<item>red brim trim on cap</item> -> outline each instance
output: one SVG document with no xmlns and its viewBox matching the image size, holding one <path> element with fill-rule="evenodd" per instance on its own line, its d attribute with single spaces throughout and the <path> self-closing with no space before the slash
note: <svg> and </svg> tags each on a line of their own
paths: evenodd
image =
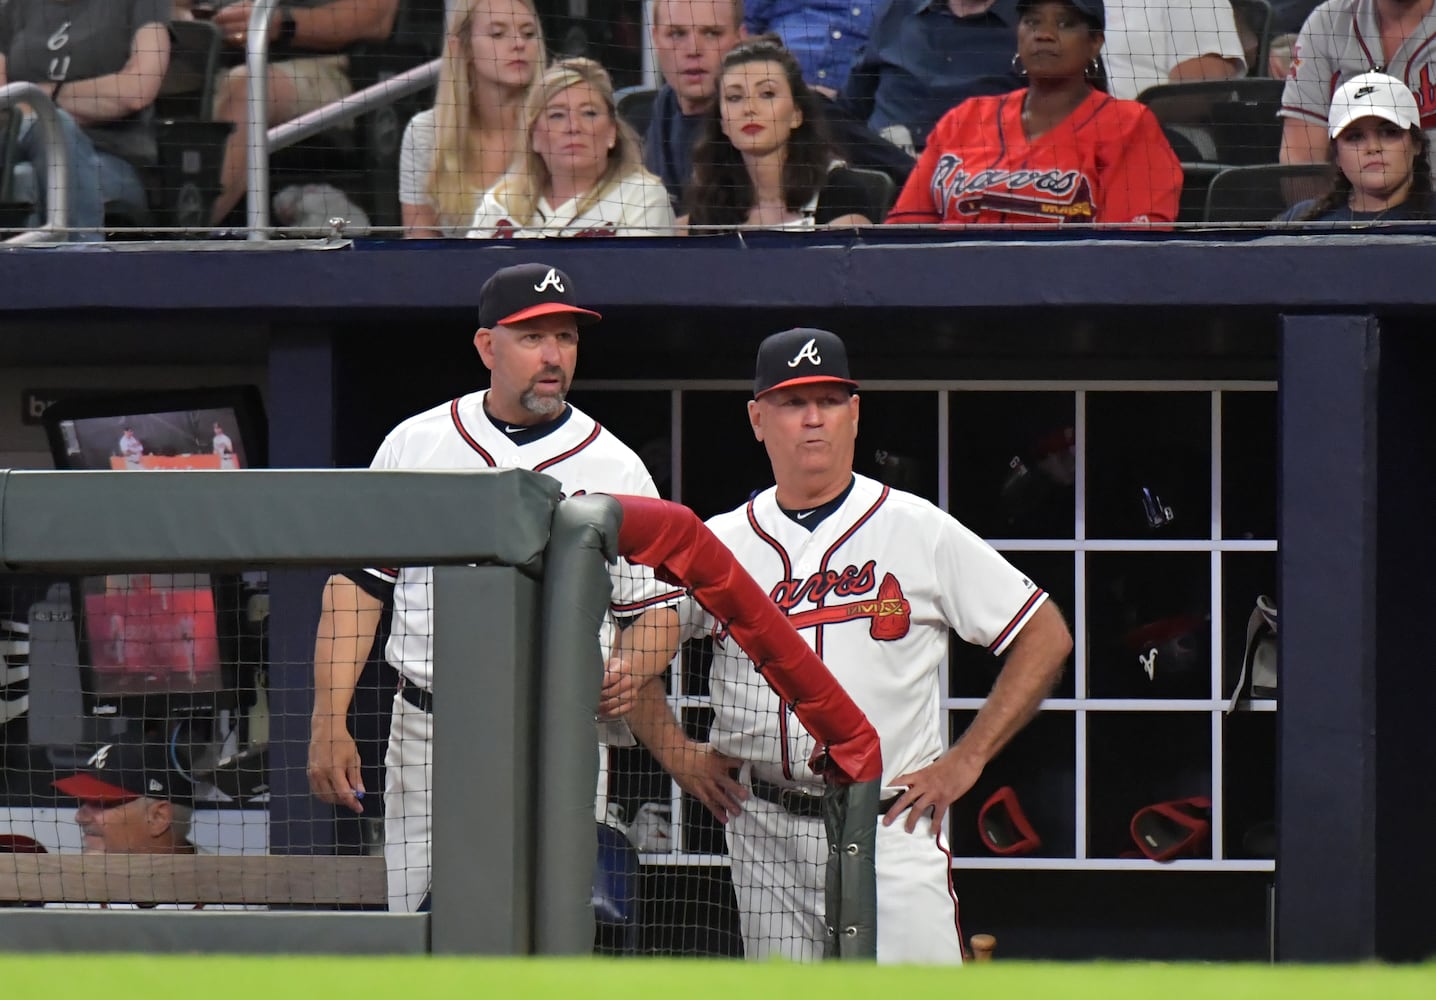
<svg viewBox="0 0 1436 1000">
<path fill-rule="evenodd" d="M 40 843 L 32 838 L 21 835 L 6 834 L 8 835 L 0 835 L 0 854 L 6 853 L 19 854 L 41 854 L 48 853 L 47 849 Z"/>
<path fill-rule="evenodd" d="M 844 379 L 829 375 L 817 375 L 791 379 L 778 383 L 765 389 L 754 398 L 758 398 L 778 389 L 808 384 L 813 384 L 829 382 L 844 384 L 854 389 L 859 387 L 858 383 L 850 379 Z"/>
<path fill-rule="evenodd" d="M 120 802 L 140 798 L 137 794 L 112 784 L 107 783 L 87 774 L 77 774 L 54 782 L 53 786 L 62 793 L 79 799 L 110 802 Z"/>
<path fill-rule="evenodd" d="M 555 314 L 568 313 L 588 318 L 580 321 L 590 323 L 602 319 L 600 313 L 559 302 L 549 302 L 535 305 L 514 313 L 498 321 L 498 325 L 510 325 L 541 316 Z"/>
</svg>

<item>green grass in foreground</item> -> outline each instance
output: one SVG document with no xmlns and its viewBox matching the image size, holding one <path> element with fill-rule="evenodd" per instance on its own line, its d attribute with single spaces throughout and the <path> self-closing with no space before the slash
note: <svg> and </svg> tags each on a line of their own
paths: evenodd
<svg viewBox="0 0 1436 1000">
<path fill-rule="evenodd" d="M 772 997 L 965 997 L 1059 998 L 1075 1000 L 1264 1000 L 1289 996 L 1305 1000 L 1432 1000 L 1436 995 L 1436 965 L 1295 967 L 1137 963 L 1048 964 L 998 961 L 964 970 L 836 964 L 813 966 L 747 964 L 738 961 L 360 958 L 81 956 L 0 956 L 0 993 L 8 1000 L 104 996 L 108 1000 L 288 1000 L 323 1000 L 343 992 L 358 1000 L 472 1000 L 477 997 L 560 997 L 569 1000 L 621 1000 L 666 996 L 681 1000 L 755 1000 Z"/>
</svg>

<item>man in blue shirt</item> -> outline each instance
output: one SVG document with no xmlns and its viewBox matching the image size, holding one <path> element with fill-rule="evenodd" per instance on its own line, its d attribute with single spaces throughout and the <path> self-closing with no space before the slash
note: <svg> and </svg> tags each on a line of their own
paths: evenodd
<svg viewBox="0 0 1436 1000">
<path fill-rule="evenodd" d="M 931 129 L 942 115 L 969 97 L 1005 93 L 1025 85 L 1014 69 L 1017 22 L 1016 0 L 885 0 L 879 11 L 866 51 L 853 69 L 840 98 L 846 110 L 897 145 L 920 152 Z"/>
<path fill-rule="evenodd" d="M 680 200 L 691 171 L 691 150 L 702 129 L 704 115 L 716 97 L 718 74 L 723 57 L 739 42 L 742 32 L 742 0 L 653 0 L 651 31 L 659 68 L 666 82 L 654 99 L 650 123 L 644 139 L 644 166 L 663 180 L 677 211 L 681 212 Z"/>
<path fill-rule="evenodd" d="M 644 166 L 663 180 L 677 213 L 683 215 L 682 194 L 690 177 L 693 145 L 703 130 L 704 119 L 715 99 L 722 60 L 743 37 L 742 0 L 653 0 L 652 33 L 658 64 L 666 83 L 654 98 L 650 121 L 644 139 Z M 914 162 L 910 155 L 873 133 L 859 121 L 848 117 L 845 109 L 825 99 L 829 131 L 838 152 L 851 166 L 879 170 L 889 175 L 900 190 Z"/>
<path fill-rule="evenodd" d="M 880 0 L 746 0 L 744 24 L 749 36 L 770 32 L 779 35 L 798 61 L 809 86 L 830 98 L 836 97 L 845 84 L 852 66 L 856 63 L 869 37 Z"/>
</svg>

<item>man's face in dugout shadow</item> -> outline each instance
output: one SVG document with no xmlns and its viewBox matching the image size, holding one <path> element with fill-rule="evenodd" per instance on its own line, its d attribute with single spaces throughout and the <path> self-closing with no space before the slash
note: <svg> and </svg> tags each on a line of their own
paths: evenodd
<svg viewBox="0 0 1436 1000">
<path fill-rule="evenodd" d="M 474 342 L 482 360 L 491 373 L 491 387 L 487 402 L 489 413 L 496 418 L 515 424 L 534 424 L 556 417 L 562 412 L 576 366 L 579 337 L 577 321 L 573 314 L 559 313 L 532 318 L 519 323 L 478 329 Z"/>
<path fill-rule="evenodd" d="M 736 6 L 731 0 L 654 0 L 652 34 L 658 64 L 665 81 L 673 88 L 684 114 L 696 114 L 710 104 L 716 93 L 719 69 L 723 58 L 743 37 Z"/>
<path fill-rule="evenodd" d="M 74 819 L 82 832 L 84 853 L 115 853 L 120 854 L 173 853 L 168 841 L 163 835 L 171 828 L 170 802 L 148 798 L 135 798 L 122 801 L 80 800 Z"/>
</svg>

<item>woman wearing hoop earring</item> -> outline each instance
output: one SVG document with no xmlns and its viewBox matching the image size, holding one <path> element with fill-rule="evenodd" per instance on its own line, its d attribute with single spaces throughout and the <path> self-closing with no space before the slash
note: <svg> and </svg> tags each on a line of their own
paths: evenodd
<svg viewBox="0 0 1436 1000">
<path fill-rule="evenodd" d="M 1139 102 L 1114 99 L 1098 88 L 1105 16 L 1102 0 L 1019 0 L 1018 49 L 1013 68 L 1027 77 L 1028 87 L 1005 95 L 971 98 L 947 113 L 933 130 L 924 153 L 886 221 L 890 224 L 1005 225 L 1040 226 L 1089 223 L 1162 228 L 1175 220 L 1182 184 L 1182 169 L 1153 114 Z"/>
</svg>

